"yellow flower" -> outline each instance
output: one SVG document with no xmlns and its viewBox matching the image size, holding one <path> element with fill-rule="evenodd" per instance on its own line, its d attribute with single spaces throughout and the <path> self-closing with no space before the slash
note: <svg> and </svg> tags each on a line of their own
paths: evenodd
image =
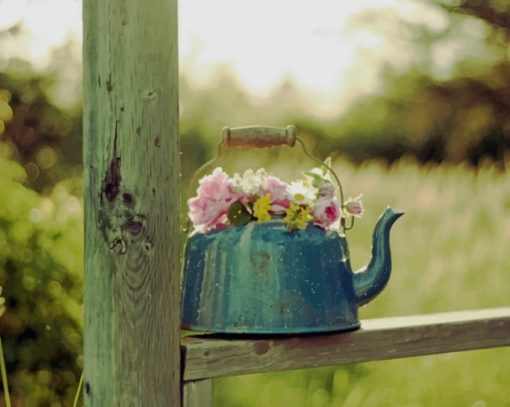
<svg viewBox="0 0 510 407">
<path fill-rule="evenodd" d="M 289 229 L 304 229 L 311 218 L 310 215 L 310 207 L 302 207 L 295 204 L 291 204 L 289 208 L 285 211 L 286 215 L 283 219 Z"/>
<path fill-rule="evenodd" d="M 254 205 L 254 210 L 253 215 L 260 221 L 266 221 L 271 219 L 269 212 L 271 205 L 271 193 L 266 193 L 265 195 L 257 199 Z"/>
</svg>

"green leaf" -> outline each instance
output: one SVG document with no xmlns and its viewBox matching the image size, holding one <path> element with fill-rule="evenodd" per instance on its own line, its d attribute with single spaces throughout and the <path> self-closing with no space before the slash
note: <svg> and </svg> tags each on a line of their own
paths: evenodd
<svg viewBox="0 0 510 407">
<path fill-rule="evenodd" d="M 244 205 L 239 201 L 235 201 L 230 205 L 229 210 L 227 216 L 231 225 L 244 225 L 251 221 L 253 218 L 252 214 L 248 210 L 245 205 Z"/>
<path fill-rule="evenodd" d="M 324 164 L 321 168 L 321 170 L 325 178 L 327 176 L 330 170 L 332 164 L 332 160 L 331 157 L 327 157 L 325 161 L 324 160 Z"/>
<path fill-rule="evenodd" d="M 305 175 L 310 176 L 308 177 L 312 178 L 312 185 L 317 188 L 325 181 L 326 181 L 323 177 L 316 173 L 309 171 L 310 172 L 305 172 Z"/>
</svg>

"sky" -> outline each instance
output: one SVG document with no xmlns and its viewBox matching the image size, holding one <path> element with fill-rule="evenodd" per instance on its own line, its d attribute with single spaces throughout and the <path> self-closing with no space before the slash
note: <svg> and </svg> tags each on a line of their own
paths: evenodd
<svg viewBox="0 0 510 407">
<path fill-rule="evenodd" d="M 179 47 L 180 69 L 195 86 L 207 86 L 217 66 L 228 65 L 243 86 L 255 97 L 264 97 L 284 81 L 293 81 L 303 93 L 307 94 L 318 112 L 326 116 L 347 106 L 353 99 L 376 88 L 379 83 L 379 70 L 384 63 L 406 64 L 406 54 L 372 28 L 377 25 L 379 21 L 370 21 L 359 24 L 353 23 L 359 14 L 371 10 L 388 9 L 407 21 L 424 22 L 437 26 L 445 23 L 440 14 L 416 0 L 362 0 L 350 1 L 328 0 L 301 1 L 285 0 L 260 0 L 256 1 L 238 0 L 181 0 L 179 4 Z M 44 69 L 51 61 L 51 51 L 67 42 L 77 45 L 71 50 L 79 60 L 82 34 L 81 15 L 81 0 L 0 0 L 0 30 L 17 23 L 22 23 L 22 30 L 9 41 L 1 41 L 0 58 L 4 60 L 15 56 L 30 60 L 37 69 Z"/>
</svg>

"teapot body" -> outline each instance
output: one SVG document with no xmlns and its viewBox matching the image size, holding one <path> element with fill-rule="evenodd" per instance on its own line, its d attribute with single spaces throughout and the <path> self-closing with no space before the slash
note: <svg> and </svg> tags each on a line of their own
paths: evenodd
<svg viewBox="0 0 510 407">
<path fill-rule="evenodd" d="M 280 219 L 263 222 L 251 222 L 242 226 L 233 226 L 204 234 L 198 233 L 188 239 L 185 252 L 181 311 L 183 328 L 203 332 L 235 334 L 292 334 L 349 330 L 359 327 L 356 298 L 346 239 L 336 232 L 328 232 L 310 223 L 305 229 L 289 230 Z"/>
</svg>

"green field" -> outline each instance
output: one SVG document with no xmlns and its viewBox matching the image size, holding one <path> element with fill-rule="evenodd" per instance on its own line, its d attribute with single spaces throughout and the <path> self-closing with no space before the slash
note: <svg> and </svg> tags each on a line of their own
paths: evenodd
<svg viewBox="0 0 510 407">
<path fill-rule="evenodd" d="M 348 235 L 353 265 L 356 269 L 368 262 L 372 227 L 387 204 L 407 213 L 392 230 L 393 273 L 388 286 L 378 298 L 360 310 L 361 318 L 407 315 L 434 312 L 504 306 L 510 303 L 510 257 L 508 253 L 510 238 L 510 173 L 498 171 L 488 164 L 477 171 L 463 166 L 432 166 L 422 167 L 405 160 L 391 167 L 373 162 L 357 168 L 344 163 L 335 166 L 348 194 L 363 193 L 367 213 Z M 497 349 L 359 364 L 353 366 L 253 375 L 221 379 L 215 381 L 215 405 L 224 407 L 287 406 L 299 407 L 352 406 L 375 407 L 392 406 L 510 406 L 508 379 L 510 375 L 510 349 Z"/>
</svg>

